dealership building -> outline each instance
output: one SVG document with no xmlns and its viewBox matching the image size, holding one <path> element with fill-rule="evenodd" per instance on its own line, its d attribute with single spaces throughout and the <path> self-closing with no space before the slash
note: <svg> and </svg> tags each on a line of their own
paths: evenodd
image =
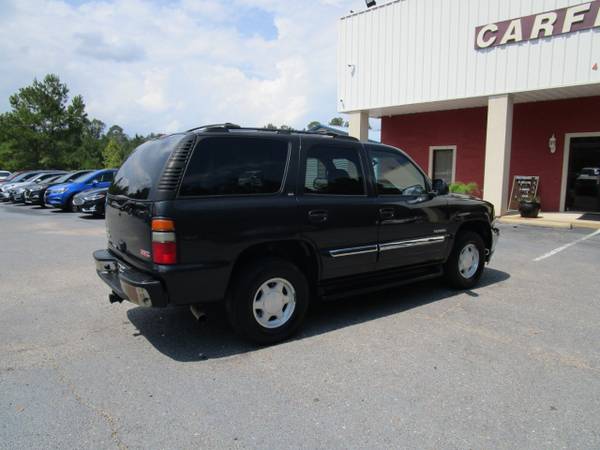
<svg viewBox="0 0 600 450">
<path fill-rule="evenodd" d="M 361 139 L 367 139 L 369 118 L 382 118 L 381 141 L 405 150 L 433 178 L 441 178 L 448 182 L 476 182 L 484 198 L 494 203 L 498 214 L 508 211 L 515 176 L 536 180 L 536 190 L 544 211 L 600 212 L 600 0 L 588 2 L 561 0 L 394 0 L 340 18 L 338 33 L 338 110 L 350 115 L 350 134 Z"/>
</svg>

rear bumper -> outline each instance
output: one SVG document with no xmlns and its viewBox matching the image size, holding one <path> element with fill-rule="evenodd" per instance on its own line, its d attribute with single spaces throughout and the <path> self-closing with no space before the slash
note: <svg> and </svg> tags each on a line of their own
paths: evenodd
<svg viewBox="0 0 600 450">
<path fill-rule="evenodd" d="M 150 275 L 133 268 L 117 258 L 107 250 L 97 250 L 93 255 L 96 262 L 96 271 L 99 276 L 112 290 L 120 299 L 127 300 L 140 306 L 153 307 L 164 307 L 168 305 L 168 297 L 167 293 L 163 287 L 161 281 Z"/>
</svg>

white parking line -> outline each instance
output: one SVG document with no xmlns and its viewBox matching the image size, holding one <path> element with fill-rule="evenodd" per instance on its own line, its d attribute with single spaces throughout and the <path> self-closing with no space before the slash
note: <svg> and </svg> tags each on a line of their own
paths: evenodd
<svg viewBox="0 0 600 450">
<path fill-rule="evenodd" d="M 575 241 L 555 249 L 533 260 L 534 262 L 538 262 L 545 259 L 550 257 L 566 249 L 579 243 L 587 240 L 595 236 L 600 234 L 600 229 L 596 231 L 579 239 Z"/>
</svg>

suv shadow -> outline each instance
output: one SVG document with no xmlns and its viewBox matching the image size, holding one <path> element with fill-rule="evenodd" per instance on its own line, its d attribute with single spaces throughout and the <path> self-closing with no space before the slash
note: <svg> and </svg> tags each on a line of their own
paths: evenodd
<svg viewBox="0 0 600 450">
<path fill-rule="evenodd" d="M 210 358 L 221 358 L 254 351 L 261 348 L 237 337 L 228 324 L 224 313 L 216 306 L 213 311 L 208 312 L 208 319 L 200 325 L 194 318 L 188 308 L 166 309 L 152 309 L 139 307 L 128 310 L 127 315 L 132 324 L 138 329 L 136 336 L 144 336 L 157 350 L 176 361 L 185 362 L 201 361 Z M 409 285 L 394 289 L 373 294 L 318 304 L 310 311 L 303 328 L 292 340 L 303 339 L 399 313 L 421 306 L 448 299 L 464 293 L 472 297 L 480 297 L 476 291 L 459 291 L 448 288 L 441 279 Z M 482 277 L 477 289 L 505 281 L 510 278 L 510 274 L 487 267 Z"/>
</svg>

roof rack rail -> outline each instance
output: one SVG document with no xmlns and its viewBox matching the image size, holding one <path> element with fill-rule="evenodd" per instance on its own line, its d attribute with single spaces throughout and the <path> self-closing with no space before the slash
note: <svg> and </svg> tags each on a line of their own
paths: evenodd
<svg viewBox="0 0 600 450">
<path fill-rule="evenodd" d="M 185 132 L 199 131 L 200 130 L 207 131 L 224 130 L 235 129 L 239 129 L 242 127 L 240 126 L 232 123 L 226 122 L 227 123 L 217 124 L 205 125 L 189 129 Z"/>
<path fill-rule="evenodd" d="M 232 130 L 237 131 L 245 131 L 268 132 L 283 134 L 293 134 L 291 133 L 317 136 L 326 136 L 334 138 L 355 141 L 360 141 L 356 138 L 345 134 L 332 131 L 320 131 L 283 129 L 269 128 L 247 127 L 242 127 L 236 124 L 230 123 L 219 124 L 205 125 L 187 130 L 187 132 L 200 131 L 205 131 L 209 132 L 214 131 L 228 131 Z"/>
<path fill-rule="evenodd" d="M 359 141 L 359 139 L 355 138 L 355 137 L 344 134 L 331 131 L 312 131 L 308 130 L 310 131 L 304 131 L 301 133 L 312 135 L 322 135 L 329 136 L 335 138 L 350 140 L 355 141 Z"/>
</svg>

